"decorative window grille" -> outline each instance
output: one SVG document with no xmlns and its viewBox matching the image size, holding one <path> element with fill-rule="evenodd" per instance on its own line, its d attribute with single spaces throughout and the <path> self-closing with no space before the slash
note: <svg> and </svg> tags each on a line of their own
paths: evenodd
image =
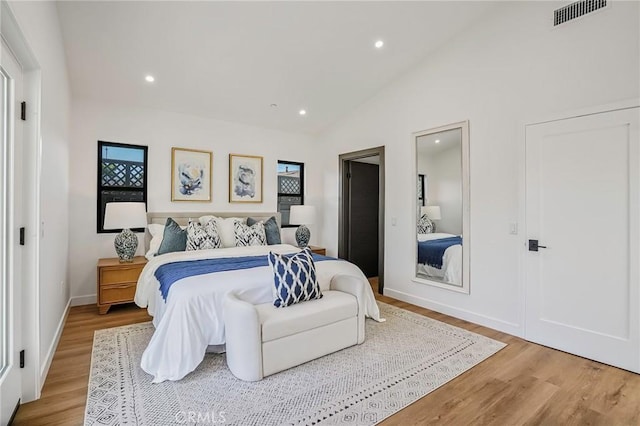
<svg viewBox="0 0 640 426">
<path fill-rule="evenodd" d="M 138 188 L 142 188 L 144 181 L 144 162 L 137 162 L 121 160 L 102 160 L 102 186 L 110 186 Z"/>
</svg>

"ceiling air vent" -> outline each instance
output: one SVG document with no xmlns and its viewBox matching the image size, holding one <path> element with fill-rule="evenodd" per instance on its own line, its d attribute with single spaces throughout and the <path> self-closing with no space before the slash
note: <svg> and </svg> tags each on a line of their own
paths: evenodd
<svg viewBox="0 0 640 426">
<path fill-rule="evenodd" d="M 584 0 L 582 1 L 575 2 L 554 11 L 554 27 L 595 11 L 606 7 L 609 1 L 605 0 Z"/>
</svg>

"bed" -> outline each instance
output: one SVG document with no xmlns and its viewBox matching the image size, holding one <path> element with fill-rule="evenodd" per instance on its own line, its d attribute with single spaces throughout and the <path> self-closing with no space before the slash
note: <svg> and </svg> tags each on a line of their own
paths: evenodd
<svg viewBox="0 0 640 426">
<path fill-rule="evenodd" d="M 206 352 L 224 352 L 225 336 L 222 306 L 224 296 L 232 290 L 239 292 L 245 300 L 258 304 L 272 301 L 273 271 L 266 261 L 269 251 L 285 254 L 300 251 L 297 247 L 286 244 L 263 246 L 241 247 L 229 247 L 207 250 L 176 252 L 151 257 L 140 275 L 136 291 L 135 304 L 146 309 L 152 317 L 155 331 L 142 357 L 141 364 L 142 369 L 153 376 L 153 382 L 158 383 L 167 380 L 180 380 L 197 367 L 204 358 Z M 358 267 L 346 261 L 314 255 L 317 277 L 322 290 L 329 289 L 331 278 L 337 275 L 352 275 L 366 281 L 366 277 Z M 205 213 L 148 213 L 149 226 L 164 224 L 169 216 L 184 227 L 190 218 L 198 218 Z M 368 284 L 364 286 L 366 293 L 365 315 L 380 322 L 380 314 L 371 288 Z M 274 216 L 280 225 L 279 213 L 212 213 L 218 217 L 251 217 L 262 221 Z M 176 279 L 167 289 L 161 272 L 172 267 Z M 213 273 L 199 267 L 206 263 Z M 186 271 L 198 271 L 198 275 L 191 275 Z M 147 235 L 146 242 L 148 247 L 151 241 Z"/>
<path fill-rule="evenodd" d="M 418 276 L 429 279 L 435 279 L 459 286 L 462 286 L 462 241 L 461 237 L 451 234 L 445 233 L 429 233 L 427 234 L 418 234 L 418 248 L 417 252 L 418 256 L 417 269 Z"/>
</svg>

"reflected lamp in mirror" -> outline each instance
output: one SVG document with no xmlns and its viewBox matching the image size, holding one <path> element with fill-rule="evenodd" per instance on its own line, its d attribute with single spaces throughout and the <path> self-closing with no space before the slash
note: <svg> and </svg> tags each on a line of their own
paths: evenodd
<svg viewBox="0 0 640 426">
<path fill-rule="evenodd" d="M 440 206 L 423 206 L 420 210 L 420 214 L 428 217 L 431 222 L 432 232 L 436 232 L 437 227 L 434 221 L 441 220 L 441 211 Z"/>
<path fill-rule="evenodd" d="M 442 219 L 440 206 L 425 206 L 421 208 L 421 214 L 425 214 L 432 220 L 440 220 Z"/>
<path fill-rule="evenodd" d="M 295 225 L 300 225 L 296 231 L 295 236 L 298 247 L 303 248 L 308 246 L 310 238 L 310 229 L 305 225 L 312 225 L 315 221 L 315 207 L 307 205 L 295 205 L 290 207 L 290 214 L 289 223 Z"/>
<path fill-rule="evenodd" d="M 122 232 L 116 236 L 114 243 L 115 249 L 121 262 L 132 262 L 138 246 L 138 237 L 131 230 L 131 228 L 143 228 L 147 226 L 146 208 L 145 203 L 129 202 L 112 202 L 106 204 L 104 224 L 104 229 L 109 230 L 122 229 Z"/>
</svg>

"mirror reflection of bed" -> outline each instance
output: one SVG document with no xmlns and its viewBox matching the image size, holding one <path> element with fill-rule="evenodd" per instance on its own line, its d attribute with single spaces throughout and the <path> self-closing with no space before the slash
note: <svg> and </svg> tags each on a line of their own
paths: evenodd
<svg viewBox="0 0 640 426">
<path fill-rule="evenodd" d="M 458 287 L 463 287 L 463 214 L 464 210 L 463 175 L 463 127 L 454 127 L 431 133 L 425 132 L 415 138 L 417 167 L 417 195 L 416 228 L 417 250 L 416 277 L 422 279 Z"/>
</svg>

